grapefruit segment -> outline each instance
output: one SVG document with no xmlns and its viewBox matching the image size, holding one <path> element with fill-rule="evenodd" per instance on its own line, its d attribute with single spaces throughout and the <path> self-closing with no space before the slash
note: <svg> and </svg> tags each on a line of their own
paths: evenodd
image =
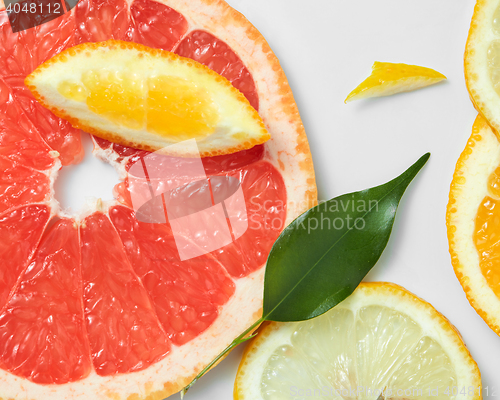
<svg viewBox="0 0 500 400">
<path fill-rule="evenodd" d="M 27 72 L 30 73 L 41 63 L 46 61 L 70 46 L 71 46 L 73 38 L 73 33 L 75 29 L 75 21 L 70 14 L 65 14 L 47 23 L 41 24 L 33 29 L 35 37 L 35 44 L 30 50 L 33 54 L 33 58 L 30 71 Z M 29 30 L 24 32 L 29 32 Z"/>
<path fill-rule="evenodd" d="M 188 29 L 188 24 L 184 16 L 173 9 L 157 1 L 143 0 L 135 0 L 130 7 L 130 11 L 135 27 L 133 37 L 134 42 L 161 49 L 171 51 Z"/>
<path fill-rule="evenodd" d="M 28 206 L 20 207 L 12 211 L 5 213 L 0 216 L 0 263 L 2 267 L 0 270 L 0 308 L 4 306 L 8 298 L 9 294 L 15 285 L 21 273 L 24 269 L 34 253 L 44 229 L 50 217 L 50 211 L 48 206 L 44 205 L 30 205 Z"/>
<path fill-rule="evenodd" d="M 50 193 L 50 181 L 47 175 L 38 171 L 25 167 L 16 162 L 0 156 L 0 214 L 15 207 L 32 203 L 40 203 L 48 200 Z"/>
<path fill-rule="evenodd" d="M 258 269 L 266 262 L 270 249 L 284 227 L 286 215 L 286 189 L 281 174 L 269 162 L 261 161 L 242 169 L 229 172 L 227 176 L 233 176 L 240 181 L 245 198 L 248 228 L 244 234 L 228 245 L 212 253 L 226 268 L 230 275 L 234 277 L 243 277 Z"/>
<path fill-rule="evenodd" d="M 49 154 L 51 150 L 43 141 L 39 133 L 15 99 L 13 95 L 12 90 L 2 78 L 0 78 L 0 116 L 0 155 L 17 162 L 25 166 L 40 170 L 46 170 L 52 167 L 55 163 L 54 158 Z"/>
<path fill-rule="evenodd" d="M 196 30 L 191 32 L 184 38 L 176 49 L 175 52 L 181 56 L 193 59 L 205 65 L 227 79 L 239 90 L 243 93 L 253 107 L 257 110 L 259 105 L 257 92 L 253 78 L 248 70 L 236 54 L 226 43 L 207 32 L 200 30 Z"/>
<path fill-rule="evenodd" d="M 88 345 L 85 333 L 81 299 L 80 256 L 77 228 L 72 220 L 60 220 L 45 234 L 33 260 L 24 274 L 15 292 L 0 315 L 0 365 L 12 373 L 38 383 L 66 383 L 82 379 L 89 374 L 91 367 Z"/>
<path fill-rule="evenodd" d="M 133 28 L 129 17 L 127 3 L 123 0 L 83 0 L 78 2 L 74 12 L 74 16 L 76 28 L 74 34 L 74 44 L 79 44 L 87 42 L 96 42 L 108 40 L 108 39 L 131 40 L 133 32 Z"/>
<path fill-rule="evenodd" d="M 71 42 L 73 36 L 74 26 L 74 20 L 71 16 L 66 15 L 34 28 L 14 33 L 13 33 L 9 22 L 6 13 L 2 12 L 0 16 L 0 76 L 20 75 L 26 76 L 30 73 L 40 64 L 57 54 L 68 46 Z"/>
<path fill-rule="evenodd" d="M 84 309 L 93 364 L 97 374 L 104 376 L 141 370 L 163 358 L 170 351 L 170 343 L 156 316 L 147 293 L 130 265 L 119 237 L 108 218 L 99 211 L 84 219 L 80 230 L 82 253 L 82 273 L 84 292 Z"/>
<path fill-rule="evenodd" d="M 71 127 L 69 123 L 60 119 L 36 102 L 31 93 L 25 86 L 23 80 L 30 73 L 40 64 L 57 54 L 71 44 L 74 30 L 74 19 L 67 15 L 34 28 L 16 33 L 12 32 L 9 22 L 2 13 L 0 25 L 0 77 L 4 78 L 4 83 L 11 88 L 11 95 L 25 112 L 26 116 L 36 127 L 37 132 L 50 147 L 60 153 L 62 165 L 80 162 L 83 154 L 80 139 L 80 131 Z"/>
<path fill-rule="evenodd" d="M 181 345 L 196 337 L 208 327 L 217 317 L 219 307 L 225 304 L 234 293 L 234 284 L 220 264 L 209 255 L 205 255 L 192 259 L 183 261 L 179 259 L 175 241 L 169 224 L 150 224 L 137 221 L 132 210 L 122 206 L 115 206 L 109 212 L 111 221 L 118 231 L 132 265 L 142 281 L 154 305 L 161 323 L 168 336 L 175 345 Z"/>
<path fill-rule="evenodd" d="M 24 84 L 24 76 L 4 77 L 4 79 L 11 89 L 14 98 L 18 103 L 32 123 L 36 126 L 37 130 L 42 138 L 51 148 L 59 153 L 59 159 L 63 165 L 78 164 L 83 158 L 83 149 L 80 136 L 80 130 L 72 127 L 69 122 L 58 117 L 37 102 L 28 88 Z"/>
</svg>

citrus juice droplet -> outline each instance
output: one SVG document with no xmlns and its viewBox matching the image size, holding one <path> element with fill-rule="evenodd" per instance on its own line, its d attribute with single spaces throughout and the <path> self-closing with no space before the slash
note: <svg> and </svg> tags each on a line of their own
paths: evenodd
<svg viewBox="0 0 500 400">
<path fill-rule="evenodd" d="M 500 299 L 500 166 L 488 177 L 488 190 L 492 196 L 485 196 L 478 208 L 475 223 L 475 229 L 473 239 L 480 258 L 480 265 L 481 271 L 491 289 Z"/>
<path fill-rule="evenodd" d="M 145 79 L 134 76 L 125 76 L 119 72 L 102 70 L 86 72 L 82 77 L 82 84 L 64 80 L 58 87 L 59 93 L 68 99 L 80 102 L 85 102 L 91 111 L 106 118 L 119 126 L 139 130 L 144 128 L 159 135 L 177 140 L 202 139 L 213 133 L 219 120 L 218 110 L 207 91 L 182 78 L 167 76 L 158 76 Z"/>
</svg>

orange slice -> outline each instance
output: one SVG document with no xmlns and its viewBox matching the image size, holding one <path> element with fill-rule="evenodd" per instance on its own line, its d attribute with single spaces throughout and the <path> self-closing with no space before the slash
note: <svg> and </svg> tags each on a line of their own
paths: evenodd
<svg viewBox="0 0 500 400">
<path fill-rule="evenodd" d="M 332 398 L 361 398 L 416 399 L 424 397 L 444 400 L 464 389 L 461 395 L 464 399 L 481 400 L 481 379 L 479 370 L 456 329 L 438 312 L 429 304 L 397 285 L 381 282 L 361 284 L 350 297 L 334 308 L 319 317 L 306 321 L 291 323 L 270 323 L 260 330 L 258 335 L 246 348 L 236 377 L 234 393 L 237 400 L 264 400 L 322 396 Z"/>
<path fill-rule="evenodd" d="M 0 397 L 12 399 L 44 399 L 109 398 L 120 400 L 163 398 L 181 389 L 231 341 L 261 316 L 264 267 L 270 248 L 284 226 L 316 202 L 315 178 L 307 140 L 290 88 L 274 54 L 258 31 L 243 16 L 221 1 L 191 0 L 133 0 L 81 0 L 70 12 L 41 26 L 15 33 L 11 31 L 6 12 L 0 4 L 0 176 L 3 184 L 0 188 L 0 263 L 6 267 L 0 283 L 1 336 L 0 347 Z M 242 93 L 258 113 L 271 137 L 267 142 L 239 152 L 202 159 L 205 175 L 214 181 L 232 178 L 240 182 L 248 218 L 248 230 L 225 246 L 192 259 L 181 261 L 170 221 L 152 224 L 137 220 L 131 200 L 136 190 L 131 168 L 152 154 L 95 137 L 94 155 L 114 165 L 124 180 L 115 186 L 115 201 L 97 202 L 79 215 L 66 215 L 54 199 L 53 185 L 61 166 L 81 160 L 80 132 L 39 104 L 22 82 L 36 67 L 74 45 L 111 40 L 129 41 L 191 58 L 223 76 Z M 165 156 L 165 163 L 175 163 L 177 159 Z M 194 193 L 187 187 L 182 194 L 188 197 Z"/>
<path fill-rule="evenodd" d="M 106 42 L 78 45 L 66 50 L 39 66 L 25 81 L 37 100 L 55 114 L 70 121 L 73 126 L 116 143 L 150 151 L 168 151 L 167 146 L 195 138 L 201 157 L 233 153 L 263 143 L 270 138 L 260 117 L 241 92 L 234 88 L 228 80 L 198 62 L 171 53 L 132 43 L 111 40 Z M 190 155 L 187 149 L 176 146 L 177 152 L 185 156 Z"/>
<path fill-rule="evenodd" d="M 499 207 L 500 203 L 498 173 L 500 162 L 500 144 L 492 130 L 482 117 L 478 116 L 474 124 L 471 136 L 457 163 L 450 189 L 449 201 L 446 214 L 449 245 L 453 267 L 470 303 L 491 328 L 500 336 L 500 250 L 498 246 L 498 233 L 500 216 Z"/>
<path fill-rule="evenodd" d="M 447 78 L 433 69 L 418 66 L 399 63 L 375 62 L 372 67 L 372 71 L 371 75 L 355 88 L 347 97 L 345 101 L 347 102 L 364 98 L 387 96 L 398 93 L 416 90 L 439 82 Z"/>
</svg>

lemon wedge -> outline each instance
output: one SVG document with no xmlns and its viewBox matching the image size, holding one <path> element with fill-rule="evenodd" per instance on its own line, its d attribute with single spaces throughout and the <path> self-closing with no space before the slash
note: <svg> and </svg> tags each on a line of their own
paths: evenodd
<svg viewBox="0 0 500 400">
<path fill-rule="evenodd" d="M 432 69 L 419 66 L 397 63 L 375 62 L 372 67 L 372 74 L 353 90 L 345 99 L 345 103 L 351 101 L 365 98 L 387 96 L 398 93 L 416 90 L 439 82 L 447 78 L 444 75 Z"/>
<path fill-rule="evenodd" d="M 66 119 L 74 126 L 102 138 L 124 145 L 150 151 L 168 151 L 168 145 L 176 144 L 176 154 L 189 157 L 189 146 L 184 149 L 181 142 L 195 138 L 201 157 L 233 153 L 266 142 L 270 137 L 261 118 L 242 93 L 232 86 L 228 80 L 201 64 L 170 52 L 154 49 L 138 44 L 113 40 L 99 43 L 86 43 L 67 49 L 38 67 L 24 82 L 37 100 L 59 117 Z"/>
</svg>

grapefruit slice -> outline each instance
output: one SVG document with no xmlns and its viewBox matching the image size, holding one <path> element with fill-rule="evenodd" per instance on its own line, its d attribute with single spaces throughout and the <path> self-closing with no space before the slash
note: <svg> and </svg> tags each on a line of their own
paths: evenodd
<svg viewBox="0 0 500 400">
<path fill-rule="evenodd" d="M 283 227 L 316 202 L 316 185 L 307 139 L 287 79 L 262 35 L 240 14 L 219 0 L 134 0 L 81 0 L 71 12 L 38 27 L 16 33 L 10 32 L 6 13 L 0 0 L 0 165 L 4 185 L 0 187 L 0 257 L 6 266 L 0 280 L 2 330 L 3 346 L 0 352 L 0 398 L 121 399 L 163 398 L 181 389 L 239 334 L 260 317 L 264 266 L 270 248 Z M 181 260 L 170 221 L 152 224 L 140 221 L 130 204 L 136 187 L 126 174 L 151 154 L 94 137 L 94 155 L 114 165 L 124 180 L 115 186 L 115 200 L 107 203 L 98 202 L 83 214 L 71 216 L 61 211 L 53 194 L 53 184 L 60 167 L 80 160 L 82 152 L 79 136 L 83 134 L 38 105 L 21 83 L 37 66 L 71 46 L 111 39 L 135 42 L 191 58 L 221 74 L 240 90 L 259 114 L 272 138 L 264 144 L 232 154 L 202 158 L 205 175 L 214 182 L 232 178 L 239 180 L 248 216 L 248 230 L 225 246 L 191 259 Z"/>
<path fill-rule="evenodd" d="M 449 246 L 453 267 L 469 301 L 476 311 L 495 332 L 500 335 L 500 250 L 498 246 L 499 206 L 499 186 L 500 145 L 493 131 L 482 116 L 478 116 L 474 124 L 471 135 L 463 152 L 458 160 L 451 185 L 446 217 Z"/>
</svg>

